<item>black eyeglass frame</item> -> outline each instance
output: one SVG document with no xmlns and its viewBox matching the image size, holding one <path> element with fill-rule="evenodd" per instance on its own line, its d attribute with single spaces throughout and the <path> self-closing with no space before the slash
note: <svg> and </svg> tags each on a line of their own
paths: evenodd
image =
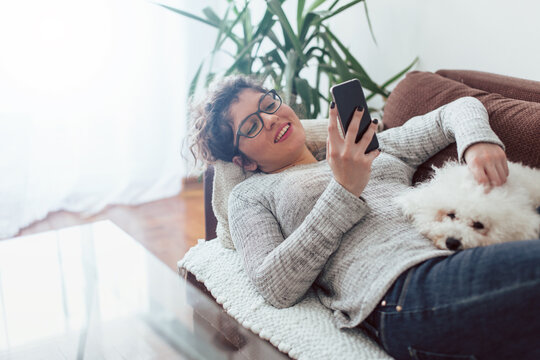
<svg viewBox="0 0 540 360">
<path fill-rule="evenodd" d="M 261 132 L 264 127 L 264 122 L 260 114 L 261 113 L 269 114 L 273 114 L 277 112 L 283 103 L 281 98 L 275 89 L 271 89 L 262 95 L 260 99 L 259 98 L 258 109 L 256 112 L 250 114 L 244 119 L 240 122 L 238 129 L 236 133 L 235 150 L 235 154 L 239 154 L 239 141 L 241 135 L 248 138 L 253 138 L 257 136 Z M 262 125 L 257 133 L 251 136 L 243 133 L 240 130 L 246 121 L 253 115 L 256 115 Z M 276 97 L 279 101 L 279 105 L 273 111 L 269 111 L 261 110 L 260 107 L 263 100 L 268 94 L 273 94 L 275 99 Z"/>
</svg>

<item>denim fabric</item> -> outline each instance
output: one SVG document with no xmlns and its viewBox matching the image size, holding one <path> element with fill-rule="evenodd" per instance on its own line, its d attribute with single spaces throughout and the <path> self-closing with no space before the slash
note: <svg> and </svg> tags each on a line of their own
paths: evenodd
<svg viewBox="0 0 540 360">
<path fill-rule="evenodd" d="M 446 257 L 434 258 L 412 268 L 401 275 L 386 294 L 379 305 L 361 326 L 392 356 L 398 359 L 540 359 L 540 239 L 493 245 L 465 250 Z"/>
</svg>

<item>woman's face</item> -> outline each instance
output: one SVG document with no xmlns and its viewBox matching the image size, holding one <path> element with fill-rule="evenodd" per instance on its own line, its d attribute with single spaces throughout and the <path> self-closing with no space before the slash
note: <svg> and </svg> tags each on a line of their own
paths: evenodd
<svg viewBox="0 0 540 360">
<path fill-rule="evenodd" d="M 249 115 L 255 113 L 258 109 L 261 98 L 265 94 L 252 89 L 246 89 L 239 93 L 238 101 L 233 103 L 230 108 L 230 114 L 233 120 L 234 142 L 238 141 L 239 150 L 251 160 L 251 164 L 243 164 L 245 169 L 253 171 L 257 168 L 267 173 L 280 171 L 294 164 L 305 155 L 305 151 L 309 151 L 305 145 L 305 132 L 298 117 L 290 107 L 283 103 L 274 114 L 259 113 L 263 121 L 264 125 L 260 133 L 252 138 L 241 136 L 237 139 L 238 128 L 243 120 Z M 235 156 L 232 161 L 242 167 L 240 156 Z"/>
</svg>

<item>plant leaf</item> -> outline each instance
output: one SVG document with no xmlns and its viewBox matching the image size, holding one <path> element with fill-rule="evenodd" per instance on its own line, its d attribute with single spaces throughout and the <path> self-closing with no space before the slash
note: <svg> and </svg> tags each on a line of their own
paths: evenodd
<svg viewBox="0 0 540 360">
<path fill-rule="evenodd" d="M 338 3 L 340 0 L 335 0 L 333 4 L 330 6 L 328 10 L 332 10 Z"/>
<path fill-rule="evenodd" d="M 219 44 L 216 40 L 216 45 L 214 49 L 215 50 L 222 47 L 224 42 L 228 39 L 232 40 L 236 45 L 237 47 L 241 47 L 242 41 L 231 31 L 242 18 L 243 13 L 249 8 L 247 4 L 237 17 L 233 21 L 228 24 L 228 15 L 231 9 L 231 6 L 228 7 L 225 13 L 222 23 L 223 28 L 221 30 L 223 31 L 219 34 L 221 35 L 226 33 L 227 37 L 220 38 Z"/>
<path fill-rule="evenodd" d="M 313 103 L 311 87 L 307 81 L 307 80 L 297 77 L 294 80 L 297 93 L 301 98 L 305 109 L 307 113 L 306 115 L 311 116 L 312 112 L 311 109 Z"/>
<path fill-rule="evenodd" d="M 285 68 L 283 72 L 283 77 L 285 78 L 284 93 L 287 103 L 290 104 L 292 96 L 293 79 L 296 72 L 297 54 L 292 48 L 287 54 L 287 62 Z"/>
<path fill-rule="evenodd" d="M 352 79 L 352 75 L 347 64 L 343 60 L 340 55 L 334 47 L 330 38 L 327 33 L 321 33 L 321 36 L 325 42 L 325 46 L 330 55 L 332 60 L 336 63 L 337 71 L 343 81 Z"/>
<path fill-rule="evenodd" d="M 202 11 L 206 16 L 208 20 L 209 21 L 213 23 L 215 27 L 221 27 L 222 20 L 218 17 L 216 13 L 209 7 L 205 7 Z"/>
<path fill-rule="evenodd" d="M 303 24 L 303 12 L 305 4 L 305 0 L 298 0 L 297 11 L 297 32 L 300 33 L 300 29 L 302 28 Z"/>
<path fill-rule="evenodd" d="M 253 46 L 256 43 L 260 40 L 260 37 L 256 38 L 255 38 L 242 49 L 240 51 L 236 56 L 234 62 L 229 68 L 226 72 L 225 75 L 229 75 L 233 73 L 235 68 L 244 61 L 245 61 L 245 56 L 247 53 L 249 58 L 250 57 L 250 53 Z M 249 74 L 249 70 L 248 72 L 242 72 L 245 74 Z"/>
<path fill-rule="evenodd" d="M 185 11 L 175 8 L 163 4 L 155 3 L 158 5 L 162 7 L 171 11 L 187 17 L 217 28 L 219 27 L 207 20 L 195 15 Z"/>
<path fill-rule="evenodd" d="M 309 44 L 309 41 L 305 42 L 305 38 L 312 23 L 316 23 L 320 19 L 319 15 L 312 12 L 311 12 L 306 15 L 306 16 L 303 22 L 303 24 L 300 30 L 299 31 L 299 38 L 300 40 L 304 45 L 305 46 Z"/>
<path fill-rule="evenodd" d="M 362 86 L 372 91 L 375 91 L 381 94 L 385 93 L 369 76 L 362 66 L 350 52 L 329 29 L 325 27 L 328 34 L 331 39 L 337 44 L 340 49 L 345 55 L 346 60 L 351 64 L 351 67 L 354 72 L 356 77 L 358 77 L 362 84 Z"/>
<path fill-rule="evenodd" d="M 353 6 L 362 1 L 366 1 L 364 0 L 355 0 L 345 5 L 332 12 L 331 14 L 326 16 L 321 19 L 321 22 L 326 20 L 332 17 Z"/>
<path fill-rule="evenodd" d="M 327 1 L 325 0 L 318 0 L 316 1 L 309 7 L 308 12 L 312 12 L 313 11 L 318 7 L 325 2 Z"/>
<path fill-rule="evenodd" d="M 280 43 L 279 39 L 278 38 L 275 33 L 271 30 L 267 33 L 266 37 L 272 41 L 276 47 L 280 49 L 284 53 L 286 53 L 286 49 L 284 45 Z"/>
<path fill-rule="evenodd" d="M 204 59 L 199 66 L 190 84 L 188 94 L 188 98 L 191 98 L 195 93 L 199 79 L 201 72 L 202 69 L 204 64 Z"/>
<path fill-rule="evenodd" d="M 294 33 L 290 24 L 283 10 L 279 1 L 275 0 L 267 0 L 267 3 L 273 13 L 277 16 L 282 27 L 284 33 L 284 37 L 290 42 L 300 58 L 303 59 L 303 54 L 299 39 Z"/>
<path fill-rule="evenodd" d="M 406 73 L 416 64 L 419 59 L 420 58 L 416 57 L 411 64 L 397 74 L 395 75 L 384 83 L 383 84 L 381 87 L 384 88 L 392 83 L 397 80 Z"/>
<path fill-rule="evenodd" d="M 374 33 L 367 6 L 367 1 L 364 1 L 364 8 L 368 24 L 369 29 L 373 40 L 376 45 L 378 45 Z"/>
</svg>

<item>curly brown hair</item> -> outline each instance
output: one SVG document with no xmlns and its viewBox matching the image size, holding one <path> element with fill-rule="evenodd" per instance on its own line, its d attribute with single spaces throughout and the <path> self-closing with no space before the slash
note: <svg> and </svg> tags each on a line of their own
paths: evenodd
<svg viewBox="0 0 540 360">
<path fill-rule="evenodd" d="M 245 160 L 245 156 L 241 153 L 235 153 L 234 144 L 234 140 L 233 121 L 230 115 L 230 106 L 239 99 L 239 94 L 246 89 L 252 89 L 263 93 L 267 91 L 258 79 L 241 75 L 237 75 L 227 77 L 212 85 L 204 100 L 197 103 L 193 103 L 191 107 L 191 121 L 192 123 L 188 137 L 189 144 L 189 148 L 196 161 L 200 160 L 209 165 L 217 160 L 222 160 L 230 163 L 235 155 L 241 155 Z"/>
</svg>

